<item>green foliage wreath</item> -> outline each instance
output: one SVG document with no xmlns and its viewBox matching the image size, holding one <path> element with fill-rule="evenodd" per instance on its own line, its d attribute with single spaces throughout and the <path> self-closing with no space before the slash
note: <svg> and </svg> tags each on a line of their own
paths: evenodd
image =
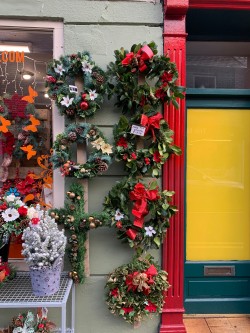
<svg viewBox="0 0 250 333">
<path fill-rule="evenodd" d="M 167 273 L 158 266 L 153 260 L 151 256 L 147 256 L 146 258 L 134 258 L 133 261 L 128 264 L 122 265 L 109 274 L 106 286 L 106 300 L 109 309 L 113 314 L 121 317 L 130 324 L 138 324 L 144 317 L 161 313 L 164 303 L 164 293 L 169 287 L 167 279 Z"/>
<path fill-rule="evenodd" d="M 178 109 L 177 98 L 183 98 L 184 88 L 177 85 L 178 73 L 175 63 L 171 62 L 169 57 L 158 54 L 156 43 L 152 42 L 148 44 L 134 44 L 129 52 L 123 48 L 119 50 L 115 50 L 115 62 L 111 62 L 108 69 L 110 96 L 114 94 L 117 96 L 117 106 L 122 108 L 123 113 L 145 112 L 149 109 L 156 109 L 164 103 L 172 103 Z"/>
<path fill-rule="evenodd" d="M 125 178 L 114 186 L 113 186 L 104 200 L 104 212 L 108 213 L 110 217 L 110 225 L 116 228 L 118 238 L 125 242 L 128 242 L 130 246 L 136 249 L 139 253 L 147 250 L 151 248 L 159 248 L 165 237 L 167 228 L 169 227 L 169 221 L 171 217 L 177 211 L 176 207 L 170 204 L 171 199 L 174 193 L 169 191 L 160 191 L 157 182 L 153 181 L 149 184 L 144 184 L 141 180 L 133 178 Z"/>
<path fill-rule="evenodd" d="M 95 125 L 87 123 L 79 123 L 75 124 L 70 124 L 63 133 L 58 134 L 54 143 L 53 146 L 54 153 L 51 160 L 53 164 L 53 169 L 60 168 L 62 175 L 67 177 L 86 178 L 92 178 L 101 173 L 107 170 L 111 161 L 112 147 L 107 141 L 101 131 Z M 86 163 L 78 164 L 71 160 L 71 145 L 74 143 L 85 143 L 89 141 L 93 148 L 88 157 Z"/>
<path fill-rule="evenodd" d="M 106 81 L 105 72 L 95 64 L 95 63 L 91 58 L 88 52 L 78 52 L 77 54 L 73 54 L 62 57 L 58 60 L 54 60 L 49 66 L 46 79 L 46 85 L 48 88 L 48 93 L 51 98 L 55 100 L 61 114 L 73 119 L 76 116 L 83 118 L 89 118 L 95 114 L 96 110 L 100 109 L 106 89 Z M 82 82 L 82 91 L 75 93 L 75 81 L 79 77 Z"/>
<path fill-rule="evenodd" d="M 170 156 L 172 154 L 180 155 L 181 151 L 180 148 L 173 144 L 173 132 L 169 127 L 167 123 L 163 118 L 161 113 L 152 113 L 134 116 L 130 120 L 124 116 L 121 116 L 119 122 L 114 128 L 114 133 L 115 145 L 114 152 L 116 160 L 125 162 L 125 170 L 131 175 L 137 176 L 146 174 L 152 172 L 153 177 L 158 177 L 162 166 Z M 135 127 L 144 130 L 144 135 L 135 135 L 132 129 Z M 139 147 L 142 143 L 143 147 Z"/>
</svg>

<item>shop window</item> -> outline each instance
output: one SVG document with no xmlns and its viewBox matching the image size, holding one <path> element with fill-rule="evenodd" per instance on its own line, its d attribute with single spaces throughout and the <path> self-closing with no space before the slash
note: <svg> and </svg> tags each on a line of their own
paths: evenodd
<svg viewBox="0 0 250 333">
<path fill-rule="evenodd" d="M 8 27 L 0 26 L 1 39 L 0 46 L 0 121 L 0 191 L 2 196 L 9 191 L 18 193 L 28 205 L 38 203 L 49 208 L 53 203 L 52 194 L 53 172 L 49 161 L 51 152 L 52 140 L 52 115 L 51 102 L 46 93 L 45 79 L 48 63 L 53 57 L 53 29 L 34 29 L 23 27 Z M 13 237 L 10 252 L 10 258 L 21 258 L 21 239 Z"/>
<path fill-rule="evenodd" d="M 204 88 L 241 89 L 250 89 L 250 52 L 249 43 L 243 42 L 187 42 L 187 88 Z"/>
</svg>

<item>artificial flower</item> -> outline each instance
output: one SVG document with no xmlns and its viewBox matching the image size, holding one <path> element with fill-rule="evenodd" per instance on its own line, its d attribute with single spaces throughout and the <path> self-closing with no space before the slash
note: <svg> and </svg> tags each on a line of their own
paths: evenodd
<svg viewBox="0 0 250 333">
<path fill-rule="evenodd" d="M 29 207 L 27 213 L 28 218 L 31 219 L 35 217 L 39 217 L 38 216 L 37 210 L 33 207 Z"/>
<path fill-rule="evenodd" d="M 112 154 L 112 145 L 108 144 L 109 143 L 105 143 L 101 145 L 101 151 L 104 153 L 110 155 L 108 154 Z"/>
<path fill-rule="evenodd" d="M 106 142 L 102 139 L 104 138 L 99 137 L 99 138 L 91 142 L 92 146 L 96 148 L 97 150 L 101 149 L 101 146 Z"/>
<path fill-rule="evenodd" d="M 127 140 L 123 137 L 120 137 L 116 144 L 118 146 L 125 147 L 123 148 L 128 148 L 128 144 Z"/>
<path fill-rule="evenodd" d="M 80 63 L 82 64 L 82 71 L 85 73 L 92 73 L 92 68 L 93 70 L 94 65 L 90 63 L 86 60 L 84 60 Z"/>
<path fill-rule="evenodd" d="M 92 99 L 92 101 L 96 99 L 98 95 L 96 92 L 96 90 L 89 90 L 89 97 L 91 101 Z"/>
<path fill-rule="evenodd" d="M 118 221 L 124 218 L 124 214 L 121 213 L 119 209 L 117 209 L 115 213 L 115 220 Z"/>
<path fill-rule="evenodd" d="M 74 97 L 71 98 L 67 95 L 65 98 L 64 96 L 61 102 L 60 101 L 61 105 L 63 105 L 67 107 L 70 107 L 68 106 L 72 105 L 72 103 L 74 99 Z"/>
<path fill-rule="evenodd" d="M 60 76 L 64 74 L 62 73 L 65 72 L 65 69 L 64 69 L 62 64 L 57 64 L 57 65 L 54 69 L 54 71 L 60 75 Z"/>
<path fill-rule="evenodd" d="M 24 205 L 19 205 L 21 206 L 17 209 L 19 214 L 21 215 L 19 216 L 27 216 L 27 211 L 28 211 L 27 207 L 22 206 Z"/>
<path fill-rule="evenodd" d="M 150 312 L 156 312 L 157 310 L 157 306 L 153 303 L 149 301 L 148 300 L 148 304 L 144 307 L 146 308 L 144 309 Z"/>
<path fill-rule="evenodd" d="M 14 221 L 19 218 L 20 214 L 18 212 L 15 208 L 8 208 L 3 212 L 1 213 L 3 214 L 1 214 L 5 222 L 9 222 Z"/>
<path fill-rule="evenodd" d="M 168 72 L 164 72 L 161 76 L 161 78 L 160 76 L 161 81 L 165 82 L 169 82 L 172 81 L 173 77 L 173 73 Z"/>
<path fill-rule="evenodd" d="M 122 311 L 123 310 L 125 314 L 127 314 L 133 311 L 135 309 L 132 307 L 122 307 Z"/>
<path fill-rule="evenodd" d="M 145 235 L 151 237 L 155 234 L 156 234 L 156 231 L 152 228 L 154 227 L 150 226 L 148 227 L 144 227 L 144 228 L 146 231 Z"/>
<path fill-rule="evenodd" d="M 157 163 L 161 163 L 161 157 L 162 157 L 159 152 L 160 151 L 155 151 L 157 152 L 154 152 L 153 156 L 153 160 Z"/>
<path fill-rule="evenodd" d="M 122 222 L 120 221 L 119 220 L 116 224 L 116 226 L 118 229 L 122 229 Z"/>
<path fill-rule="evenodd" d="M 136 160 L 137 159 L 137 155 L 134 153 L 136 152 L 132 152 L 130 156 L 132 158 L 130 159 Z"/>
<path fill-rule="evenodd" d="M 111 294 L 113 297 L 117 297 L 119 293 L 118 292 L 118 288 L 113 288 L 115 289 L 111 290 Z"/>
</svg>

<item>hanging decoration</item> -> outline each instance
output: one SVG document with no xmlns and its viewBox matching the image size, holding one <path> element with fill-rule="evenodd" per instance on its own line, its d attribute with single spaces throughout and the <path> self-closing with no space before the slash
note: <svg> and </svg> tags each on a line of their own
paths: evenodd
<svg viewBox="0 0 250 333">
<path fill-rule="evenodd" d="M 154 248 L 159 248 L 165 237 L 167 228 L 169 227 L 169 219 L 176 213 L 177 208 L 170 204 L 172 197 L 174 193 L 169 191 L 160 191 L 156 180 L 151 181 L 149 184 L 145 184 L 142 180 L 131 177 L 127 177 L 112 187 L 112 188 L 104 200 L 104 211 L 110 215 L 110 225 L 116 228 L 118 238 L 126 242 L 139 253 Z"/>
<path fill-rule="evenodd" d="M 68 275 L 73 279 L 75 283 L 84 283 L 85 271 L 84 262 L 86 251 L 85 243 L 87 238 L 87 232 L 90 230 L 95 229 L 106 224 L 110 216 L 104 212 L 102 213 L 93 213 L 89 214 L 84 211 L 84 191 L 82 186 L 77 183 L 72 183 L 66 194 L 67 201 L 64 208 L 58 209 L 50 209 L 50 216 L 59 224 L 63 224 L 65 228 L 69 230 L 67 251 L 71 265 L 71 270 Z"/>
<path fill-rule="evenodd" d="M 106 79 L 104 71 L 95 64 L 88 52 L 78 52 L 77 54 L 73 54 L 62 57 L 58 60 L 54 60 L 48 67 L 46 82 L 50 98 L 54 99 L 59 110 L 62 115 L 65 115 L 70 118 L 80 117 L 86 119 L 93 116 L 101 106 L 106 89 Z M 75 81 L 81 81 L 82 87 L 81 91 L 79 91 Z"/>
<path fill-rule="evenodd" d="M 51 160 L 53 164 L 53 168 L 55 169 L 60 167 L 61 174 L 66 177 L 87 178 L 91 178 L 103 173 L 107 170 L 111 162 L 112 146 L 108 144 L 106 139 L 100 130 L 94 125 L 87 123 L 78 123 L 76 124 L 70 124 L 63 133 L 57 135 L 56 139 L 53 145 L 54 153 Z M 89 154 L 87 161 L 83 164 L 78 164 L 71 160 L 70 148 L 73 143 L 85 143 L 88 141 L 92 145 L 92 150 Z"/>
<path fill-rule="evenodd" d="M 178 77 L 178 72 L 175 63 L 171 62 L 169 57 L 161 55 L 157 55 L 158 51 L 155 42 L 147 44 L 134 44 L 129 52 L 122 48 L 119 50 L 115 50 L 115 62 L 110 63 L 108 70 L 109 81 L 109 96 L 116 95 L 117 99 L 116 105 L 121 108 L 123 113 L 143 113 L 149 110 L 156 110 L 165 103 L 172 103 L 176 108 L 180 107 L 177 101 L 178 98 L 184 98 L 184 88 L 177 85 Z"/>
<path fill-rule="evenodd" d="M 164 305 L 164 293 L 169 288 L 169 284 L 167 280 L 167 274 L 165 271 L 161 270 L 157 263 L 154 262 L 152 256 L 149 255 L 144 258 L 140 257 L 135 257 L 130 263 L 120 266 L 108 275 L 106 286 L 106 302 L 112 314 L 122 317 L 127 322 L 136 326 L 146 317 L 161 313 Z"/>
<path fill-rule="evenodd" d="M 3 284 L 15 278 L 16 274 L 16 269 L 8 263 L 6 262 L 2 262 L 1 257 L 0 258 L 0 289 L 3 285 Z"/>
<path fill-rule="evenodd" d="M 165 121 L 160 113 L 149 115 L 144 114 L 135 116 L 129 119 L 125 116 L 121 116 L 119 122 L 113 129 L 115 144 L 114 153 L 116 161 L 124 161 L 125 165 L 125 170 L 132 176 L 144 175 L 151 172 L 153 177 L 158 177 L 162 166 L 171 155 L 172 154 L 180 155 L 181 151 L 180 148 L 173 144 L 173 132 L 169 127 L 166 121 Z"/>
</svg>

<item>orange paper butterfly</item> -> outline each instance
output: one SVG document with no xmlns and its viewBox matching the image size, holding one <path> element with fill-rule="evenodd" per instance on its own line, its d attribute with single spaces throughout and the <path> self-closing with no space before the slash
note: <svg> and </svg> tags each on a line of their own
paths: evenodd
<svg viewBox="0 0 250 333">
<path fill-rule="evenodd" d="M 36 126 L 40 125 L 40 121 L 37 119 L 32 115 L 30 115 L 30 119 L 31 125 L 28 125 L 23 128 L 23 130 L 28 131 L 36 132 L 38 131 Z"/>
<path fill-rule="evenodd" d="M 35 151 L 37 150 L 33 150 L 33 145 L 30 145 L 26 146 L 20 147 L 20 149 L 27 153 L 27 159 L 30 160 L 28 159 L 32 158 L 32 156 L 35 156 L 37 152 Z"/>
<path fill-rule="evenodd" d="M 11 124 L 11 122 L 3 117 L 1 116 L 0 115 L 0 120 L 2 124 L 0 127 L 0 132 L 7 133 L 9 131 L 7 127 L 8 126 L 12 125 Z"/>
<path fill-rule="evenodd" d="M 23 97 L 22 100 L 26 101 L 33 104 L 34 102 L 34 98 L 38 96 L 38 94 L 30 85 L 28 88 L 29 95 Z"/>
</svg>

